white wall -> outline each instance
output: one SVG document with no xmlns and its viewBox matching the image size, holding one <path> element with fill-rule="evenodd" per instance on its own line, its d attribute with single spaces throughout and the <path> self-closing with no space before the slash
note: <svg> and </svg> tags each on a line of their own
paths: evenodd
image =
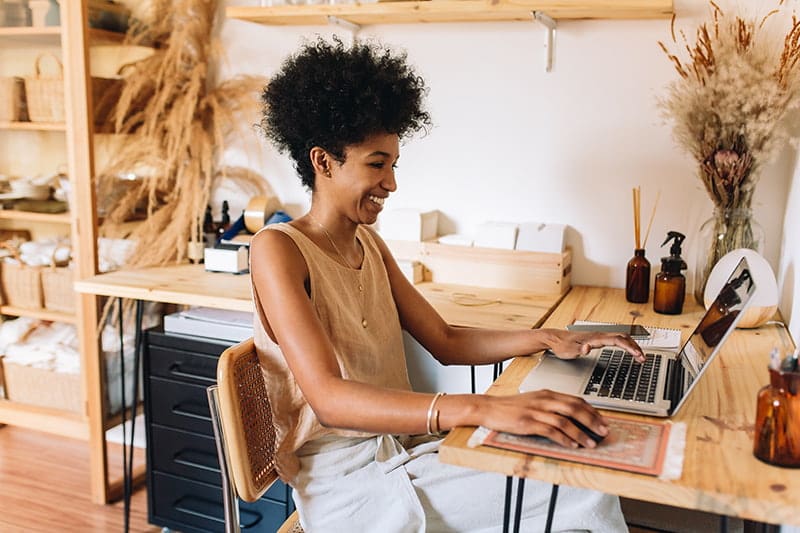
<svg viewBox="0 0 800 533">
<path fill-rule="evenodd" d="M 390 198 L 386 208 L 413 207 L 441 210 L 440 233 L 469 231 L 484 220 L 561 222 L 569 225 L 568 242 L 573 248 L 573 284 L 624 286 L 624 268 L 634 249 L 630 188 L 641 185 L 643 210 L 647 215 L 659 190 L 661 198 L 646 248 L 655 273 L 666 250 L 659 247 L 667 231 L 673 228 L 687 234 L 685 256 L 690 265 L 694 264 L 693 239 L 701 223 L 711 214 L 712 205 L 695 174 L 693 161 L 677 146 L 655 103 L 669 82 L 678 76 L 656 43 L 670 38 L 670 21 L 559 21 L 553 73 L 545 73 L 543 57 L 544 28 L 534 23 L 425 24 L 368 26 L 362 30 L 360 38 L 372 37 L 404 49 L 430 86 L 429 107 L 436 125 L 426 137 L 413 139 L 404 145 L 398 171 L 398 191 Z M 797 267 L 800 236 L 800 176 L 795 171 L 796 153 L 788 148 L 772 163 L 765 166 L 755 195 L 754 210 L 767 235 L 765 255 L 778 274 L 782 289 L 781 307 L 786 317 L 797 316 Z M 228 19 L 220 30 L 227 59 L 220 72 L 223 78 L 240 72 L 270 75 L 305 36 L 334 31 L 327 27 L 270 27 Z M 260 169 L 285 204 L 299 215 L 309 202 L 288 161 L 254 136 L 250 145 L 230 150 L 229 159 Z M 706 0 L 676 0 L 677 27 L 693 28 L 692 19 L 708 12 Z M 244 5 L 243 0 L 227 0 L 228 4 Z"/>
</svg>

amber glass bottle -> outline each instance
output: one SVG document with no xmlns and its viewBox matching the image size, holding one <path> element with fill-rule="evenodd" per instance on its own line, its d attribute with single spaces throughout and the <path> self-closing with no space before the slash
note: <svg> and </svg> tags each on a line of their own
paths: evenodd
<svg viewBox="0 0 800 533">
<path fill-rule="evenodd" d="M 627 301 L 635 303 L 645 303 L 649 300 L 650 286 L 650 262 L 645 258 L 645 249 L 636 249 L 634 257 L 627 263 L 626 284 L 626 297 Z"/>
<path fill-rule="evenodd" d="M 800 467 L 800 372 L 786 372 L 769 368 L 770 384 L 762 388 L 758 393 L 754 445 L 754 455 L 759 459 L 770 464 L 791 467 Z"/>
<path fill-rule="evenodd" d="M 676 231 L 670 231 L 662 246 L 666 245 L 670 240 L 674 240 L 670 250 L 670 256 L 661 258 L 662 265 L 661 270 L 655 277 L 653 309 L 658 313 L 675 315 L 681 313 L 685 298 L 686 280 L 681 271 L 687 268 L 685 261 L 681 258 L 681 244 L 686 236 Z"/>
</svg>

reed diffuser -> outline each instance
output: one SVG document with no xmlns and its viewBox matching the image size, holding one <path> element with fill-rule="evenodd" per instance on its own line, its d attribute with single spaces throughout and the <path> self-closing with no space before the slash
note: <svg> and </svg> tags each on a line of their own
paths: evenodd
<svg viewBox="0 0 800 533">
<path fill-rule="evenodd" d="M 643 241 L 641 237 L 641 191 L 639 186 L 632 189 L 633 197 L 633 211 L 635 246 L 634 257 L 627 263 L 626 282 L 626 300 L 633 303 L 647 303 L 650 295 L 650 263 L 645 256 L 645 248 L 660 194 L 656 197 L 656 201 L 654 205 Z"/>
</svg>

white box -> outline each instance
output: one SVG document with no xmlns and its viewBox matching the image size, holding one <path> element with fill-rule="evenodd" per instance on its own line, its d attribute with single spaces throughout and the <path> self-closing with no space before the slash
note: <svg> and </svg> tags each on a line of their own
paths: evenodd
<svg viewBox="0 0 800 533">
<path fill-rule="evenodd" d="M 473 247 L 474 240 L 471 236 L 462 234 L 450 234 L 438 237 L 438 242 L 441 244 L 470 247 Z"/>
<path fill-rule="evenodd" d="M 514 250 L 516 243 L 518 227 L 517 223 L 502 222 L 485 222 L 478 226 L 474 243 L 474 247 L 483 247 Z"/>
<path fill-rule="evenodd" d="M 383 212 L 380 216 L 379 233 L 386 240 L 397 240 L 424 241 L 433 239 L 437 236 L 438 228 L 438 211 L 423 211 L 412 208 L 403 208 Z"/>
<path fill-rule="evenodd" d="M 516 249 L 520 250 L 551 253 L 562 253 L 565 249 L 565 233 L 566 225 L 562 224 L 548 224 L 535 222 L 519 223 L 516 245 Z"/>
<path fill-rule="evenodd" d="M 249 250 L 247 246 L 225 245 L 218 245 L 217 247 L 204 249 L 204 265 L 206 271 L 236 273 L 234 274 L 244 273 L 249 270 Z"/>
</svg>

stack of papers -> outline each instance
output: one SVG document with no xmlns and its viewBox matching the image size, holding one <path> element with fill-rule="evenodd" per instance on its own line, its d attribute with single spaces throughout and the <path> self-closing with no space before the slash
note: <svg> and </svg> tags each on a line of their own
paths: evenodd
<svg viewBox="0 0 800 533">
<path fill-rule="evenodd" d="M 218 309 L 203 307 L 195 307 L 188 310 L 179 312 L 164 316 L 164 332 L 239 342 L 253 336 L 253 312 L 246 312 Z"/>
</svg>

